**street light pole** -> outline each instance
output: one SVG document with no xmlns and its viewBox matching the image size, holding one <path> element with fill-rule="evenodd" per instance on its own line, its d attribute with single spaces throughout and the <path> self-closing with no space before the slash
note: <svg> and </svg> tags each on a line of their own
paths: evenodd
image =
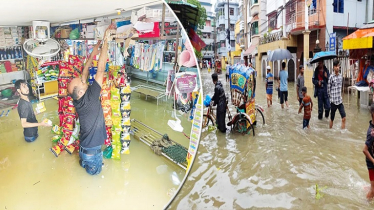
<svg viewBox="0 0 374 210">
<path fill-rule="evenodd" d="M 231 29 L 230 20 L 230 13 L 229 0 L 227 0 L 228 10 L 228 29 L 229 33 L 228 40 L 228 44 L 230 47 L 229 53 L 230 65 L 231 63 L 231 39 L 230 41 L 231 32 L 230 34 L 231 30 L 229 29 Z"/>
</svg>

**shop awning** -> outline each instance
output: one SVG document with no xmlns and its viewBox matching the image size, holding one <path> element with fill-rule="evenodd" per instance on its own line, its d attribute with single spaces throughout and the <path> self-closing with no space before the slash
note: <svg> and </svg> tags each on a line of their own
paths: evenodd
<svg viewBox="0 0 374 210">
<path fill-rule="evenodd" d="M 253 54 L 255 50 L 258 45 L 258 44 L 259 43 L 255 42 L 253 43 L 252 43 L 248 49 L 244 52 L 244 56 L 252 55 Z"/>
<path fill-rule="evenodd" d="M 196 31 L 198 24 L 199 11 L 197 7 L 197 6 L 181 1 L 168 1 L 168 4 L 173 11 L 181 22 L 181 23 L 186 30 L 190 29 L 191 28 Z"/>
<path fill-rule="evenodd" d="M 373 44 L 374 28 L 368 28 L 366 29 L 359 29 L 353 33 L 343 38 L 343 48 L 344 50 L 357 49 L 362 49 L 373 48 Z"/>
</svg>

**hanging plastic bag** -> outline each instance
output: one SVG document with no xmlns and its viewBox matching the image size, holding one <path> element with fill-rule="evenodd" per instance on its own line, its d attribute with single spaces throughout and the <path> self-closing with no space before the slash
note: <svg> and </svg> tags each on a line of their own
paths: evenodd
<svg viewBox="0 0 374 210">
<path fill-rule="evenodd" d="M 71 40 L 75 40 L 80 38 L 80 34 L 78 28 L 77 28 L 72 31 L 71 32 L 69 36 L 69 37 Z"/>
<path fill-rule="evenodd" d="M 108 146 L 103 152 L 103 154 L 104 158 L 109 159 L 113 156 L 112 155 L 113 150 L 112 146 Z"/>
</svg>

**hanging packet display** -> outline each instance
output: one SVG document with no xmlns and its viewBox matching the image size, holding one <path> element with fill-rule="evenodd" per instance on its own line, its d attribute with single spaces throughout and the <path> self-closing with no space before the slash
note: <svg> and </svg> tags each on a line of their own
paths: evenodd
<svg viewBox="0 0 374 210">
<path fill-rule="evenodd" d="M 112 145 L 120 142 L 121 132 L 121 131 L 112 130 Z"/>
<path fill-rule="evenodd" d="M 72 76 L 71 73 L 73 72 L 71 72 L 67 62 L 60 62 L 59 67 L 60 70 L 59 73 L 58 77 L 61 78 L 68 78 Z"/>
<path fill-rule="evenodd" d="M 114 101 L 120 101 L 120 93 L 119 89 L 114 86 L 112 86 L 111 89 L 111 100 Z"/>
<path fill-rule="evenodd" d="M 104 143 L 106 146 L 110 146 L 111 145 L 112 137 L 112 132 L 111 127 L 106 126 L 106 130 L 107 138 L 106 138 Z"/>
<path fill-rule="evenodd" d="M 122 112 L 121 110 L 122 118 L 129 118 L 131 113 L 131 110 L 123 110 Z"/>
<path fill-rule="evenodd" d="M 124 94 L 122 95 L 121 96 L 121 101 L 124 102 L 130 102 L 131 96 L 131 94 Z"/>
<path fill-rule="evenodd" d="M 119 160 L 120 160 L 121 144 L 119 141 L 118 143 L 114 144 L 112 144 L 113 149 L 112 154 L 112 159 Z"/>
<path fill-rule="evenodd" d="M 130 140 L 126 140 L 122 142 L 120 143 L 122 143 L 121 154 L 130 154 L 129 146 L 131 141 Z"/>
<path fill-rule="evenodd" d="M 65 115 L 64 119 L 63 128 L 67 130 L 72 131 L 74 130 L 74 120 L 75 116 L 67 115 Z"/>
<path fill-rule="evenodd" d="M 127 118 L 122 118 L 121 123 L 121 128 L 123 128 L 125 126 L 130 126 L 131 125 L 131 121 L 129 117 L 125 117 Z"/>
</svg>

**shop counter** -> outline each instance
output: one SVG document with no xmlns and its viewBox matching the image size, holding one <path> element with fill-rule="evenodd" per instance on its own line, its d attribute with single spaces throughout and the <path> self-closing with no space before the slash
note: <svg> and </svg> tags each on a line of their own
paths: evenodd
<svg viewBox="0 0 374 210">
<path fill-rule="evenodd" d="M 157 105 L 159 104 L 158 101 L 158 100 L 163 98 L 166 97 L 164 89 L 157 88 L 149 86 L 142 85 L 138 85 L 131 89 L 135 92 L 140 94 L 138 95 L 145 95 L 146 99 L 146 101 L 148 97 L 152 97 L 156 99 L 157 101 Z"/>
<path fill-rule="evenodd" d="M 369 87 L 363 87 L 353 86 L 349 86 L 348 89 L 348 106 L 349 104 L 349 90 L 355 90 L 360 92 L 360 102 L 359 102 L 361 107 L 364 107 L 366 108 L 371 105 L 370 101 L 370 97 L 371 99 L 373 94 L 372 94 Z"/>
</svg>

